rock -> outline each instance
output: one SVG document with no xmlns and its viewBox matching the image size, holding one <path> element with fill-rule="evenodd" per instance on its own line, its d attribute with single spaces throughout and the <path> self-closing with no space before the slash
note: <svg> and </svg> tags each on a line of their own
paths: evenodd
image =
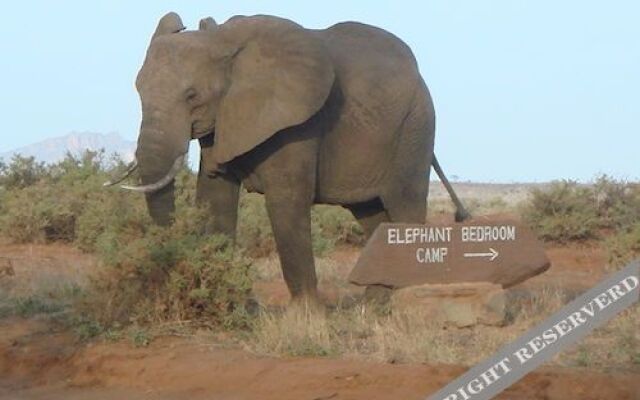
<svg viewBox="0 0 640 400">
<path fill-rule="evenodd" d="M 500 285 L 487 282 L 476 282 L 474 283 L 435 284 L 428 284 L 395 290 L 391 297 L 391 306 L 392 312 L 409 313 L 417 313 L 422 317 L 438 323 L 460 327 L 466 327 L 478 324 L 491 325 L 504 325 L 506 318 L 506 296 L 505 291 Z"/>
</svg>

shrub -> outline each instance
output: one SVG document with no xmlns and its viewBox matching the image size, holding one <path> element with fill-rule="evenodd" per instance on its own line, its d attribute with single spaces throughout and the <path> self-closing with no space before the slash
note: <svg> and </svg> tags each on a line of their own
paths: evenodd
<svg viewBox="0 0 640 400">
<path fill-rule="evenodd" d="M 0 216 L 0 232 L 15 242 L 42 242 L 60 240 L 74 243 L 85 252 L 96 252 L 97 241 L 104 234 L 108 236 L 110 229 L 120 229 L 122 224 L 137 225 L 151 223 L 146 216 L 143 196 L 117 190 L 105 190 L 101 184 L 112 176 L 119 175 L 126 167 L 120 158 L 114 157 L 107 162 L 103 151 L 87 151 L 79 157 L 69 154 L 60 162 L 46 167 L 30 158 L 14 157 L 14 161 L 8 166 L 0 166 L 4 181 L 11 182 L 2 194 L 2 212 Z M 258 257 L 266 256 L 275 251 L 276 247 L 263 197 L 256 194 L 242 193 L 240 201 L 237 241 L 240 247 L 251 256 Z M 361 228 L 347 210 L 336 206 L 317 206 L 312 209 L 312 236 L 315 253 L 321 256 L 331 250 L 339 243 L 361 244 L 363 237 Z M 196 209 L 188 206 L 195 202 L 195 176 L 186 166 L 178 175 L 176 181 L 176 208 L 185 212 Z M 197 217 L 209 220 L 212 216 L 203 214 Z M 194 215 L 182 215 L 187 220 L 193 219 Z M 182 219 L 176 217 L 176 223 L 182 223 Z"/>
<path fill-rule="evenodd" d="M 592 190 L 573 181 L 553 182 L 547 190 L 532 189 L 530 203 L 526 205 L 523 211 L 523 217 L 541 239 L 549 241 L 565 242 L 573 240 L 582 240 L 597 237 L 598 217 L 593 201 Z"/>
<path fill-rule="evenodd" d="M 640 256 L 640 223 L 637 223 L 634 227 L 629 230 L 620 231 L 605 242 L 605 247 L 607 250 L 608 258 L 608 262 L 610 266 L 615 268 L 623 266 L 634 259 Z"/>
<path fill-rule="evenodd" d="M 107 176 L 103 169 L 103 152 L 87 152 L 78 158 L 69 153 L 64 160 L 43 170 L 41 165 L 32 163 L 30 168 L 38 171 L 13 175 L 31 176 L 33 178 L 18 180 L 24 184 L 11 184 L 11 188 L 3 194 L 3 206 L 0 218 L 0 229 L 5 236 L 17 242 L 73 241 L 78 239 L 78 230 L 83 236 L 80 240 L 81 248 L 90 250 L 90 246 L 84 237 L 88 231 L 80 229 L 79 222 L 84 220 L 83 215 L 88 206 L 93 206 L 101 200 L 111 200 L 112 196 L 103 190 L 101 185 Z M 23 182 L 31 182 L 28 186 Z M 18 182 L 17 178 L 11 182 Z M 15 165 L 23 165 L 22 162 Z M 104 208 L 104 204 L 99 205 Z"/>
<path fill-rule="evenodd" d="M 317 205 L 312 210 L 312 225 L 315 227 L 314 232 L 318 239 L 328 241 L 329 245 L 326 250 L 330 250 L 337 244 L 345 243 L 352 244 L 363 244 L 364 240 L 364 234 L 362 228 L 349 211 L 344 208 L 337 206 Z"/>
<path fill-rule="evenodd" d="M 57 303 L 39 296 L 30 296 L 28 297 L 18 298 L 14 299 L 14 313 L 22 317 L 28 317 L 39 314 L 45 313 L 54 313 L 63 310 L 63 306 Z"/>
<path fill-rule="evenodd" d="M 587 185 L 581 185 L 572 181 L 553 182 L 549 188 L 543 190 L 537 189 L 532 190 L 530 202 L 525 207 L 523 211 L 523 217 L 543 240 L 562 242 L 595 238 L 603 231 L 616 233 L 627 232 L 640 222 L 640 185 L 619 180 L 603 175 L 596 178 L 593 184 Z"/>
<path fill-rule="evenodd" d="M 237 239 L 238 245 L 252 257 L 264 257 L 274 252 L 276 247 L 263 196 L 251 193 L 241 193 L 238 217 Z"/>
<path fill-rule="evenodd" d="M 241 254 L 235 254 L 227 237 L 219 235 L 201 235 L 206 219 L 202 210 L 184 205 L 177 210 L 176 223 L 168 229 L 147 224 L 121 224 L 115 229 L 107 230 L 97 238 L 97 253 L 105 269 L 103 274 L 93 284 L 93 292 L 101 295 L 84 299 L 79 307 L 92 315 L 103 326 L 134 321 L 140 324 L 162 321 L 206 318 L 209 322 L 231 328 L 246 326 L 247 320 L 246 306 L 250 300 L 252 277 L 249 260 Z M 184 213 L 189 214 L 190 218 L 184 218 Z"/>
<path fill-rule="evenodd" d="M 109 309 L 98 308 L 99 313 L 107 312 L 105 324 L 133 319 L 141 323 L 169 320 L 179 320 L 205 318 L 214 323 L 230 327 L 243 326 L 246 315 L 245 308 L 249 299 L 252 282 L 249 269 L 250 264 L 246 259 L 232 257 L 230 248 L 225 239 L 219 236 L 197 237 L 190 235 L 177 238 L 162 229 L 154 229 L 146 238 L 132 241 L 120 253 L 121 257 L 111 260 L 116 279 L 107 284 L 106 299 L 114 313 L 109 314 Z"/>
<path fill-rule="evenodd" d="M 596 179 L 593 188 L 597 214 L 600 220 L 601 227 L 619 230 L 630 230 L 635 224 L 640 223 L 640 185 L 629 183 L 611 178 L 604 174 Z"/>
<path fill-rule="evenodd" d="M 195 182 L 194 174 L 185 168 L 178 175 L 176 181 L 177 222 L 170 228 L 163 229 L 153 225 L 146 211 L 143 196 L 119 190 L 104 190 L 102 183 L 117 172 L 106 168 L 102 153 L 88 152 L 80 157 L 68 156 L 61 162 L 49 167 L 45 178 L 25 187 L 14 187 L 3 195 L 3 212 L 0 216 L 0 227 L 5 235 L 17 242 L 41 242 L 53 240 L 71 241 L 82 250 L 95 253 L 103 268 L 99 277 L 77 303 L 79 314 L 74 326 L 78 327 L 79 337 L 86 338 L 105 332 L 116 323 L 127 324 L 135 320 L 142 324 L 158 320 L 202 318 L 232 328 L 246 324 L 247 314 L 244 309 L 252 286 L 248 260 L 241 256 L 233 257 L 227 239 L 217 236 L 202 236 L 209 218 L 205 212 L 193 206 Z M 118 161 L 115 168 L 121 170 L 124 164 Z"/>
<path fill-rule="evenodd" d="M 49 240 L 57 240 L 72 241 L 74 237 L 74 228 L 75 216 L 73 212 L 67 195 L 62 193 L 53 186 L 41 182 L 34 185 L 9 191 L 3 196 L 3 212 L 0 216 L 0 225 L 3 235 L 15 242 L 22 243 L 31 242 L 42 243 Z"/>
<path fill-rule="evenodd" d="M 119 232 L 129 230 L 142 231 L 142 226 L 152 223 L 147 215 L 142 196 L 132 196 L 120 191 L 105 191 L 88 198 L 81 213 L 76 221 L 75 246 L 86 252 L 96 252 L 99 238 L 112 232 Z"/>
<path fill-rule="evenodd" d="M 7 190 L 19 188 L 24 188 L 32 185 L 48 176 L 47 171 L 44 163 L 35 161 L 35 157 L 25 157 L 17 154 L 12 157 L 10 164 L 0 163 L 0 186 L 3 186 Z"/>
<path fill-rule="evenodd" d="M 176 176 L 176 212 L 174 225 L 166 228 L 155 226 L 148 217 L 142 196 L 119 191 L 103 191 L 89 199 L 78 221 L 77 243 L 80 247 L 95 252 L 103 268 L 102 274 L 94 280 L 90 292 L 98 295 L 84 297 L 77 307 L 108 331 L 115 326 L 123 326 L 132 322 L 142 326 L 151 322 L 206 318 L 208 322 L 230 328 L 246 326 L 248 317 L 245 307 L 249 301 L 252 284 L 249 260 L 239 251 L 235 256 L 228 238 L 218 235 L 203 235 L 210 218 L 207 211 L 194 206 L 195 176 L 186 167 Z"/>
</svg>

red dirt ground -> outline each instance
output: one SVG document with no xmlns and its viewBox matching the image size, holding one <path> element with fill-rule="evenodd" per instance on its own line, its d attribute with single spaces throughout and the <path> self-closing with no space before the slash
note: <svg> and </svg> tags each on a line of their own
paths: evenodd
<svg viewBox="0 0 640 400">
<path fill-rule="evenodd" d="M 448 365 L 388 364 L 340 359 L 322 359 L 302 358 L 282 359 L 259 357 L 238 349 L 231 349 L 200 340 L 170 337 L 156 340 L 147 348 L 136 348 L 124 343 L 79 344 L 72 334 L 60 330 L 44 320 L 34 319 L 7 318 L 0 321 L 0 399 L 97 400 L 242 399 L 305 399 L 312 400 L 337 399 L 422 399 L 465 371 L 465 367 Z M 498 397 L 504 399 L 593 399 L 640 400 L 640 375 L 631 373 L 605 374 L 577 368 L 540 368 Z M 42 284 L 43 275 L 47 280 L 82 279 L 94 265 L 91 258 L 65 246 L 0 246 L 0 257 L 12 258 L 15 277 L 23 277 L 22 289 Z M 575 246 L 571 247 L 549 247 L 548 253 L 554 264 L 548 272 L 525 283 L 524 287 L 552 284 L 564 286 L 580 291 L 599 280 L 603 274 L 604 254 L 595 246 Z M 261 286 L 266 297 L 270 293 L 283 302 L 283 284 L 274 283 Z M 355 249 L 339 249 L 334 256 L 342 263 L 355 261 Z"/>
<path fill-rule="evenodd" d="M 0 389 L 0 399 L 186 399 L 310 399 L 422 399 L 465 371 L 463 367 L 442 365 L 395 365 L 336 359 L 311 359 L 307 358 L 281 359 L 257 357 L 240 350 L 222 348 L 185 339 L 167 338 L 155 341 L 148 348 L 134 348 L 126 344 L 98 344 L 80 347 L 69 334 L 52 331 L 50 326 L 41 322 L 16 319 L 8 319 L 0 323 Z M 573 369 L 541 368 L 503 393 L 499 399 L 598 399 L 637 400 L 640 389 L 638 375 L 626 374 L 611 375 Z"/>
</svg>

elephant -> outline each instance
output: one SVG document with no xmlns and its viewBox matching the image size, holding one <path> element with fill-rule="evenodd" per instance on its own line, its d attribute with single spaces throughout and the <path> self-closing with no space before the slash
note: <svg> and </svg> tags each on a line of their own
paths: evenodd
<svg viewBox="0 0 640 400">
<path fill-rule="evenodd" d="M 425 223 L 430 170 L 433 164 L 457 206 L 457 220 L 468 215 L 442 172 L 434 154 L 435 114 L 433 102 L 410 48 L 397 37 L 377 27 L 346 21 L 321 30 L 306 29 L 287 19 L 271 16 L 235 16 L 219 26 L 211 17 L 201 20 L 197 30 L 187 31 L 178 14 L 171 12 L 160 19 L 135 82 L 142 106 L 142 119 L 133 168 L 138 168 L 141 186 L 121 186 L 145 194 L 148 211 L 157 225 L 171 225 L 174 211 L 174 177 L 184 162 L 190 140 L 197 139 L 201 147 L 200 168 L 197 177 L 196 201 L 215 215 L 211 231 L 235 238 L 240 188 L 263 194 L 285 281 L 293 299 L 317 299 L 317 280 L 312 249 L 310 211 L 313 204 L 341 205 L 352 212 L 368 238 L 381 222 Z"/>
</svg>

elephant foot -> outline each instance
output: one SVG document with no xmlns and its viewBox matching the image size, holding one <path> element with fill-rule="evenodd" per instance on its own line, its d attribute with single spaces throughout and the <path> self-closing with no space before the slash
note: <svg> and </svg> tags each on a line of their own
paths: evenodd
<svg viewBox="0 0 640 400">
<path fill-rule="evenodd" d="M 302 312 L 305 314 L 310 313 L 324 313 L 327 309 L 325 304 L 320 297 L 316 291 L 315 293 L 295 296 L 292 297 L 289 305 L 289 309 Z"/>
<path fill-rule="evenodd" d="M 365 288 L 364 297 L 365 306 L 376 314 L 379 315 L 387 315 L 391 314 L 391 296 L 393 292 L 393 289 L 389 287 L 381 285 L 370 285 Z"/>
</svg>

